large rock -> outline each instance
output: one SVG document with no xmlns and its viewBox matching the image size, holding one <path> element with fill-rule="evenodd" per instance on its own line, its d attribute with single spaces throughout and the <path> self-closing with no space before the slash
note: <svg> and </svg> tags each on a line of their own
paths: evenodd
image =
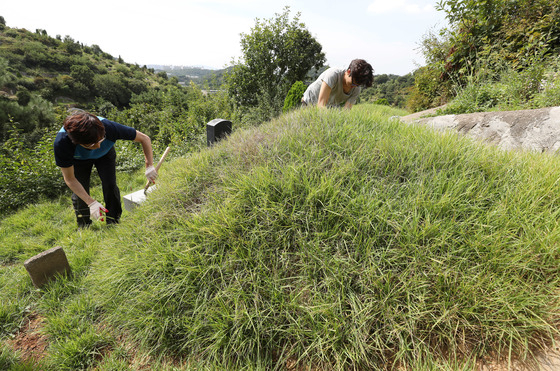
<svg viewBox="0 0 560 371">
<path fill-rule="evenodd" d="M 522 149 L 541 152 L 556 152 L 560 147 L 560 107 L 529 110 L 507 111 L 438 116 L 432 117 L 423 117 L 417 114 L 401 117 L 401 121 L 427 126 L 441 130 L 451 129 L 467 135 L 493 143 L 504 149 Z"/>
</svg>

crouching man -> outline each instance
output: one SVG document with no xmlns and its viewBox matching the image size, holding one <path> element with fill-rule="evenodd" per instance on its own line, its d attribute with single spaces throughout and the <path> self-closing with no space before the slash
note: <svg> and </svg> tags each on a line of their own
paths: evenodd
<svg viewBox="0 0 560 371">
<path fill-rule="evenodd" d="M 153 165 L 153 158 L 151 142 L 149 137 L 133 128 L 116 123 L 81 110 L 77 110 L 65 119 L 63 126 L 56 136 L 54 144 L 54 153 L 56 165 L 60 167 L 66 184 L 73 191 L 72 200 L 79 227 L 87 227 L 92 223 L 92 219 L 102 221 L 106 219 L 107 224 L 118 223 L 122 213 L 120 192 L 116 180 L 116 152 L 113 146 L 117 140 L 130 140 L 141 143 L 145 158 L 146 169 L 145 174 L 149 181 L 154 182 L 158 174 Z M 101 180 L 104 202 L 105 206 L 89 195 L 91 174 L 94 164 Z"/>
</svg>

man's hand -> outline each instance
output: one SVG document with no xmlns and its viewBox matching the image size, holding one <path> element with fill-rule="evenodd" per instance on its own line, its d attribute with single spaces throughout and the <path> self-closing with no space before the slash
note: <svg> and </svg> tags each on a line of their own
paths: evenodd
<svg viewBox="0 0 560 371">
<path fill-rule="evenodd" d="M 108 211 L 102 204 L 97 201 L 94 200 L 93 202 L 88 205 L 90 212 L 90 217 L 95 220 L 105 221 L 104 220 L 104 214 L 102 213 L 107 213 Z"/>
<path fill-rule="evenodd" d="M 152 183 L 155 183 L 155 181 L 157 177 L 157 172 L 153 165 L 151 165 L 147 167 L 145 173 L 146 178 Z"/>
</svg>

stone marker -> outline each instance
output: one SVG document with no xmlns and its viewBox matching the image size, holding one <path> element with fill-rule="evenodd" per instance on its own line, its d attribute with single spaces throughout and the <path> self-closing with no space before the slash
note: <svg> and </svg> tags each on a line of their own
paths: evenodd
<svg viewBox="0 0 560 371">
<path fill-rule="evenodd" d="M 232 124 L 230 121 L 222 119 L 215 119 L 207 123 L 207 145 L 210 146 L 214 143 L 230 134 L 232 131 Z"/>
<path fill-rule="evenodd" d="M 61 247 L 54 247 L 26 260 L 23 264 L 28 272 L 35 287 L 40 288 L 45 284 L 51 280 L 54 279 L 57 274 L 70 274 L 71 270 L 65 254 Z"/>
</svg>

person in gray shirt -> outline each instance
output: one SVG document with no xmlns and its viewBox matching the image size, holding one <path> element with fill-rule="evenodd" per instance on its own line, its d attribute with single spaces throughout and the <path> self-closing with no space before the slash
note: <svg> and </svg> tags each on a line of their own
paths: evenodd
<svg viewBox="0 0 560 371">
<path fill-rule="evenodd" d="M 312 105 L 319 107 L 341 107 L 344 103 L 345 108 L 350 109 L 355 103 L 361 91 L 362 87 L 370 87 L 373 82 L 373 67 L 363 59 L 353 59 L 347 70 L 335 68 L 330 68 L 323 72 L 306 90 L 302 99 L 303 106 Z"/>
</svg>

